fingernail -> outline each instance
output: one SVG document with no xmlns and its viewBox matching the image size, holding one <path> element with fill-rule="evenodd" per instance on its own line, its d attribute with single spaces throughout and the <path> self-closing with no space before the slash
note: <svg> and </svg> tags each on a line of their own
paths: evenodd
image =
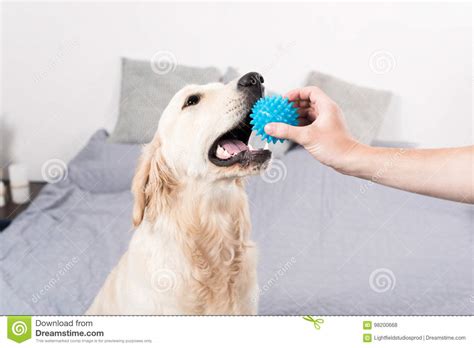
<svg viewBox="0 0 474 348">
<path fill-rule="evenodd" d="M 275 130 L 275 125 L 274 125 L 270 123 L 270 124 L 265 125 L 264 130 L 267 134 L 272 134 Z"/>
</svg>

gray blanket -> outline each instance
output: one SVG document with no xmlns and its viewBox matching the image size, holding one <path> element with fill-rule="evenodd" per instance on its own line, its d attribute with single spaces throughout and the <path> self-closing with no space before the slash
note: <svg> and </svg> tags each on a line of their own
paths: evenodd
<svg viewBox="0 0 474 348">
<path fill-rule="evenodd" d="M 253 225 L 253 237 L 259 248 L 260 314 L 372 314 L 474 314 L 473 285 L 473 207 L 399 191 L 338 174 L 314 161 L 302 148 L 295 148 L 265 174 L 249 179 L 248 189 Z M 64 181 L 46 186 L 36 200 L 0 236 L 0 314 L 82 314 L 88 307 L 112 268 L 126 249 L 131 236 L 131 197 L 129 186 L 140 149 L 138 145 L 109 144 L 105 131 L 99 131 L 69 165 L 69 175 Z"/>
</svg>

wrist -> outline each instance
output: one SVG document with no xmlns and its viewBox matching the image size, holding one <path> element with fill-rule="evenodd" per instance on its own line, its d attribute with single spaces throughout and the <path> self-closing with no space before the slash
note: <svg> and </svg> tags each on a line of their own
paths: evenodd
<svg viewBox="0 0 474 348">
<path fill-rule="evenodd" d="M 354 141 L 344 157 L 342 162 L 339 168 L 334 168 L 338 171 L 343 174 L 352 176 L 363 177 L 366 172 L 372 157 L 375 152 L 375 148 L 358 142 Z"/>
</svg>

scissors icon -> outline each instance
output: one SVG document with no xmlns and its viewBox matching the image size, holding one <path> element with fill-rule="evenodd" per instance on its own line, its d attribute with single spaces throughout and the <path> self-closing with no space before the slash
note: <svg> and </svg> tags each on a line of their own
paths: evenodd
<svg viewBox="0 0 474 348">
<path fill-rule="evenodd" d="M 312 322 L 315 328 L 315 329 L 319 330 L 321 327 L 321 325 L 319 325 L 324 323 L 324 320 L 321 318 L 314 319 L 312 316 L 308 315 L 307 315 L 303 317 L 303 319 L 308 321 Z"/>
</svg>

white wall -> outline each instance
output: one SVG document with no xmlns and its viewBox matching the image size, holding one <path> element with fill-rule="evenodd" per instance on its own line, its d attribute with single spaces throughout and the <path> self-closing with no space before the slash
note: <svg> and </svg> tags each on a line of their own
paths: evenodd
<svg viewBox="0 0 474 348">
<path fill-rule="evenodd" d="M 3 4 L 2 23 L 2 75 L 3 159 L 29 163 L 31 179 L 41 179 L 40 167 L 47 159 L 58 158 L 67 161 L 83 146 L 94 130 L 104 126 L 110 129 L 114 124 L 117 115 L 120 73 L 119 56 L 150 59 L 157 50 L 172 51 L 179 63 L 195 65 L 238 66 L 242 72 L 253 70 L 263 72 L 268 88 L 282 92 L 301 85 L 307 72 L 316 69 L 359 84 L 392 90 L 399 95 L 402 103 L 400 116 L 388 121 L 380 135 L 381 139 L 410 141 L 426 146 L 452 146 L 472 143 L 471 6 L 467 4 L 235 4 L 84 3 L 76 4 L 50 3 L 46 4 Z M 386 73 L 378 74 L 370 63 L 372 54 L 380 50 L 387 52 L 383 57 L 389 65 Z"/>
</svg>

